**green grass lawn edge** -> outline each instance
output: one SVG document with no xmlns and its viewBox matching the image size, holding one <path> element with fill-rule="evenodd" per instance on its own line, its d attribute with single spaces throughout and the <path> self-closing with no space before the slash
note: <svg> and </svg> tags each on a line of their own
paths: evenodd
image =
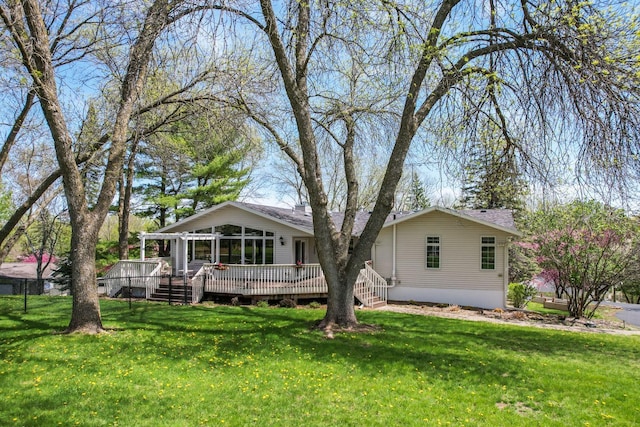
<svg viewBox="0 0 640 427">
<path fill-rule="evenodd" d="M 69 321 L 71 300 L 64 297 L 32 297 L 26 315 L 19 297 L 0 297 L 0 393 L 0 426 L 81 425 L 85 426 L 300 425 L 460 425 L 630 426 L 640 424 L 640 410 L 635 399 L 640 393 L 640 337 L 557 331 L 368 310 L 357 312 L 359 321 L 381 327 L 374 333 L 340 333 L 330 340 L 310 327 L 323 316 L 323 310 L 214 306 L 174 306 L 135 301 L 131 310 L 125 301 L 101 300 L 103 323 L 111 332 L 95 336 L 57 334 Z"/>
</svg>

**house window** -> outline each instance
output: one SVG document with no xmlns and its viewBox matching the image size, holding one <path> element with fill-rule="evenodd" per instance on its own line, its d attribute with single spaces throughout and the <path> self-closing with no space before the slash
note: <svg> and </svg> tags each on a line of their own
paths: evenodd
<svg viewBox="0 0 640 427">
<path fill-rule="evenodd" d="M 495 269 L 496 254 L 495 237 L 491 237 L 483 236 L 481 239 L 481 270 L 491 270 Z"/>
<path fill-rule="evenodd" d="M 220 262 L 227 264 L 274 264 L 274 244 L 275 234 L 274 232 L 228 224 L 214 227 L 214 231 L 222 235 L 219 241 L 220 249 L 219 258 Z"/>
<path fill-rule="evenodd" d="M 189 259 L 194 260 L 206 260 L 210 262 L 212 255 L 212 240 L 195 240 L 189 248 Z M 202 234 L 212 234 L 212 228 L 206 228 L 204 229 L 200 229 L 195 231 L 195 233 Z"/>
<path fill-rule="evenodd" d="M 440 236 L 426 236 L 426 268 L 431 269 L 435 269 L 440 268 Z"/>
</svg>

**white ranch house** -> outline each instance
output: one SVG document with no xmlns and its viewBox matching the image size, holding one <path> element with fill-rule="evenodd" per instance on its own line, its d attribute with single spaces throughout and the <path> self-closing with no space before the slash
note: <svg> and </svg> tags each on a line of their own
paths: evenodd
<svg viewBox="0 0 640 427">
<path fill-rule="evenodd" d="M 169 240 L 171 249 L 171 258 L 146 260 L 143 248 L 140 261 L 121 261 L 104 279 L 108 294 L 115 295 L 127 286 L 136 288 L 149 299 L 166 298 L 167 284 L 159 274 L 172 272 L 174 292 L 183 292 L 173 296 L 173 301 L 198 302 L 206 293 L 255 298 L 312 298 L 326 295 L 327 289 L 316 253 L 311 215 L 304 206 L 291 209 L 236 202 L 225 202 L 155 232 L 141 235 L 141 248 L 149 241 Z M 431 207 L 422 211 L 393 213 L 388 218 L 371 251 L 370 261 L 361 270 L 354 292 L 359 303 L 368 306 L 384 305 L 387 300 L 440 303 L 487 308 L 505 307 L 508 282 L 508 245 L 510 239 L 521 234 L 515 228 L 511 212 L 507 210 L 454 210 L 437 207 Z M 368 212 L 358 212 L 352 238 L 357 239 L 369 216 Z M 336 224 L 341 224 L 342 214 L 334 213 Z"/>
</svg>

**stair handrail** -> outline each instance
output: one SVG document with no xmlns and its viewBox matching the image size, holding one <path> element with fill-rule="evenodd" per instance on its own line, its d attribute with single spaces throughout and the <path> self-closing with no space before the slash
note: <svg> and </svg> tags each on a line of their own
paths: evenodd
<svg viewBox="0 0 640 427">
<path fill-rule="evenodd" d="M 108 297 L 114 297 L 117 292 L 122 286 L 121 279 L 122 281 L 123 273 L 122 275 L 123 266 L 119 260 L 118 262 L 109 269 L 102 277 L 98 278 L 98 282 L 104 283 L 105 293 Z"/>
<path fill-rule="evenodd" d="M 356 281 L 356 288 L 354 288 L 354 294 L 358 290 L 361 295 L 356 295 L 364 305 L 369 307 L 373 306 L 373 301 L 376 296 L 382 301 L 386 302 L 388 298 L 388 288 L 393 286 L 388 284 L 387 280 L 380 275 L 371 265 L 371 261 L 367 261 L 361 270 Z M 357 289 L 359 284 L 365 288 L 361 291 Z"/>
<path fill-rule="evenodd" d="M 105 289 L 105 294 L 110 297 L 114 297 L 123 286 L 127 286 L 130 279 L 134 279 L 138 283 L 143 284 L 147 289 L 147 283 L 151 274 L 156 274 L 161 269 L 162 263 L 158 261 L 143 260 L 120 260 L 109 269 L 105 275 L 98 279 L 100 282 L 104 283 Z M 154 266 L 150 273 L 144 266 Z M 159 274 L 157 280 L 159 284 Z"/>
<path fill-rule="evenodd" d="M 207 271 L 205 267 L 206 264 L 203 264 L 193 277 L 191 280 L 192 291 L 192 295 L 191 302 L 193 304 L 200 302 L 203 297 L 204 293 L 204 281 L 206 277 Z"/>
<path fill-rule="evenodd" d="M 160 284 L 162 272 L 164 267 L 163 261 L 158 261 L 156 266 L 149 274 L 145 279 L 146 299 L 149 299 L 154 292 L 158 289 Z"/>
</svg>

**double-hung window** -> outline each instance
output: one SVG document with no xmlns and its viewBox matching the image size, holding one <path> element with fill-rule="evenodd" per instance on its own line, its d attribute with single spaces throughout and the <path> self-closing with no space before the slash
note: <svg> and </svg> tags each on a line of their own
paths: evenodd
<svg viewBox="0 0 640 427">
<path fill-rule="evenodd" d="M 425 267 L 428 269 L 436 269 L 440 268 L 440 236 L 426 236 L 426 260 Z"/>
<path fill-rule="evenodd" d="M 495 237 L 487 236 L 483 236 L 481 239 L 481 270 L 494 270 L 496 262 L 496 241 Z"/>
</svg>

